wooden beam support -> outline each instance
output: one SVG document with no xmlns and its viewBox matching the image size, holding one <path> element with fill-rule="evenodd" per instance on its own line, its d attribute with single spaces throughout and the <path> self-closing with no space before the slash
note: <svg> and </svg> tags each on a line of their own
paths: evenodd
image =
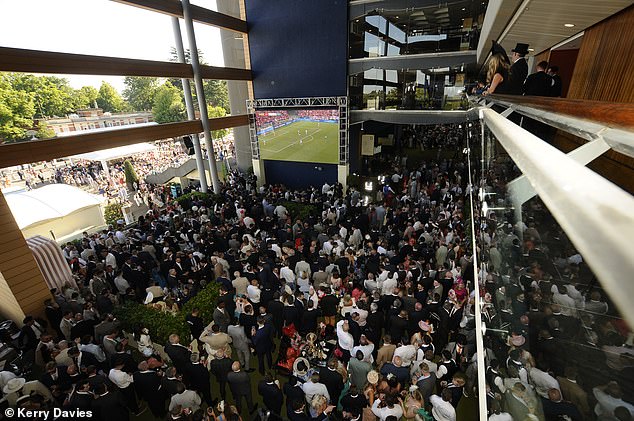
<svg viewBox="0 0 634 421">
<path fill-rule="evenodd" d="M 80 134 L 47 140 L 30 141 L 8 144 L 0 146 L 0 169 L 12 166 L 55 159 L 121 146 L 182 136 L 202 132 L 202 123 L 198 120 L 160 124 L 140 127 L 128 126 L 124 128 L 92 133 Z M 215 130 L 240 126 L 248 124 L 248 115 L 237 115 L 210 119 L 211 131 Z"/>
<path fill-rule="evenodd" d="M 190 5 L 193 21 L 243 33 L 247 33 L 248 30 L 246 21 L 214 11 L 195 5 Z M 124 4 L 141 8 L 152 11 L 166 14 L 172 16 L 183 17 L 182 6 L 179 0 L 112 0 L 118 3 Z"/>
<path fill-rule="evenodd" d="M 75 74 L 129 76 L 140 76 L 186 78 L 193 78 L 193 72 L 190 64 L 167 62 L 75 54 L 34 50 L 0 47 L 0 71 L 9 71 L 35 73 Z M 203 79 L 234 80 L 252 80 L 252 70 L 209 66 L 201 66 Z"/>
</svg>

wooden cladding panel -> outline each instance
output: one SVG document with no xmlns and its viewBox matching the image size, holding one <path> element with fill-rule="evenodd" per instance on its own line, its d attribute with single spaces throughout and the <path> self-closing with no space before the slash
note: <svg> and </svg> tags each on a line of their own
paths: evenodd
<svg viewBox="0 0 634 421">
<path fill-rule="evenodd" d="M 620 127 L 630 129 L 634 129 L 634 104 L 628 103 L 616 103 L 600 101 L 593 101 L 578 99 L 569 99 L 529 96 L 497 95 L 493 94 L 492 97 L 520 105 L 530 106 L 536 108 L 556 113 L 564 114 L 576 117 L 595 121 L 613 127 Z"/>
<path fill-rule="evenodd" d="M 182 136 L 203 131 L 202 125 L 199 120 L 188 121 L 139 127 L 129 126 L 125 128 L 100 132 L 80 134 L 48 140 L 31 141 L 9 144 L 0 146 L 0 168 L 54 159 L 121 146 Z M 232 116 L 209 119 L 211 131 L 226 128 L 248 125 L 248 115 L 243 115 Z M 0 242 L 0 253 L 4 247 Z"/>
<path fill-rule="evenodd" d="M 86 55 L 14 48 L 0 47 L 0 71 L 65 74 L 111 75 L 118 76 L 145 76 L 158 77 L 193 78 L 192 66 L 184 63 L 179 63 Z M 209 66 L 203 65 L 201 69 L 202 79 L 235 80 L 252 80 L 252 70 Z"/>
<path fill-rule="evenodd" d="M 246 21 L 195 5 L 190 5 L 190 9 L 193 21 L 239 32 L 246 33 L 248 29 Z M 114 0 L 116 2 L 149 10 L 156 12 L 163 13 L 172 16 L 183 17 L 182 5 L 179 0 Z"/>
<path fill-rule="evenodd" d="M 628 103 L 634 102 L 634 62 L 634 41 L 634 5 L 593 26 L 585 31 L 577 59 L 568 94 L 569 98 Z"/>
<path fill-rule="evenodd" d="M 2 274 L 3 286 L 0 290 L 3 306 L 11 307 L 10 317 L 18 318 L 16 321 L 21 325 L 20 312 L 14 309 L 16 301 L 23 313 L 40 316 L 44 313 L 43 299 L 50 297 L 48 288 L 33 256 L 18 226 L 13 217 L 3 194 L 0 193 L 0 218 L 2 224 L 0 228 L 0 273 Z"/>
</svg>

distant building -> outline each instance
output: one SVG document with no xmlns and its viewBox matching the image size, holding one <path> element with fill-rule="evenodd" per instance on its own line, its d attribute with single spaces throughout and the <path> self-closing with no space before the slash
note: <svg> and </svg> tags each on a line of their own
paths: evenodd
<svg viewBox="0 0 634 421">
<path fill-rule="evenodd" d="M 130 125 L 153 122 L 153 117 L 151 112 L 114 113 L 106 112 L 99 108 L 79 109 L 75 114 L 70 114 L 64 118 L 58 118 L 58 117 L 41 120 L 51 129 L 55 131 L 56 136 L 67 136 L 72 132 Z"/>
</svg>

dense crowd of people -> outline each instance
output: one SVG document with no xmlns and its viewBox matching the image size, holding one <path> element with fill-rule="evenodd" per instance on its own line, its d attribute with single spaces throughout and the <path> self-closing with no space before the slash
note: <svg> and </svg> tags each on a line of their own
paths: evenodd
<svg viewBox="0 0 634 421">
<path fill-rule="evenodd" d="M 598 288 L 586 285 L 585 264 L 576 253 L 567 249 L 550 259 L 543 248 L 555 234 L 544 220 L 543 209 L 534 204 L 527 226 L 514 224 L 510 215 L 490 213 L 475 225 L 482 240 L 477 249 L 485 265 L 475 269 L 465 197 L 472 189 L 463 160 L 446 159 L 439 163 L 428 161 L 416 166 L 398 165 L 381 179 L 383 184 L 368 202 L 356 188 L 344 190 L 339 183 L 293 191 L 278 185 L 258 186 L 255 177 L 231 172 L 218 201 L 210 205 L 202 200 L 183 205 L 171 200 L 165 188 L 153 188 L 152 209 L 131 228 L 119 225 L 83 238 L 80 245 L 67 244 L 63 251 L 76 276 L 77 286 L 66 286 L 45 303 L 49 328 L 28 316 L 20 336 L 21 347 L 32 355 L 43 374 L 31 382 L 3 370 L 0 379 L 7 405 L 33 409 L 56 408 L 91 411 L 98 420 L 125 419 L 148 410 L 158 419 L 201 420 L 429 420 L 446 421 L 478 419 L 478 376 L 486 376 L 489 420 L 630 420 L 634 414 L 632 380 L 631 332 L 612 312 Z M 159 311 L 177 312 L 208 283 L 215 283 L 220 291 L 211 323 L 204 323 L 197 308 L 187 315 L 190 338 L 172 334 L 166 344 L 155 344 L 146 325 L 134 332 L 123 332 L 111 313 L 122 302 L 135 301 Z M 476 293 L 484 303 L 486 372 L 477 371 L 474 321 Z M 503 179 L 512 170 L 502 164 L 484 175 L 490 191 L 502 194 Z M 302 218 L 289 213 L 286 202 L 313 206 L 314 211 Z M 454 130 L 435 128 L 448 136 Z"/>
</svg>

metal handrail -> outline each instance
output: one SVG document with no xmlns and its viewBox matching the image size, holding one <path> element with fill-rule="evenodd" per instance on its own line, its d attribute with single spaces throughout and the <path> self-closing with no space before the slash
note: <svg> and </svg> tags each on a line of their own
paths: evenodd
<svg viewBox="0 0 634 421">
<path fill-rule="evenodd" d="M 634 283 L 629 281 L 634 270 L 634 254 L 631 250 L 630 238 L 634 238 L 634 197 L 609 181 L 510 121 L 491 109 L 481 107 L 480 115 L 484 122 L 519 168 L 555 218 L 601 282 L 619 311 L 630 326 L 634 326 L 634 309 L 631 305 L 631 299 L 634 295 Z"/>
</svg>

